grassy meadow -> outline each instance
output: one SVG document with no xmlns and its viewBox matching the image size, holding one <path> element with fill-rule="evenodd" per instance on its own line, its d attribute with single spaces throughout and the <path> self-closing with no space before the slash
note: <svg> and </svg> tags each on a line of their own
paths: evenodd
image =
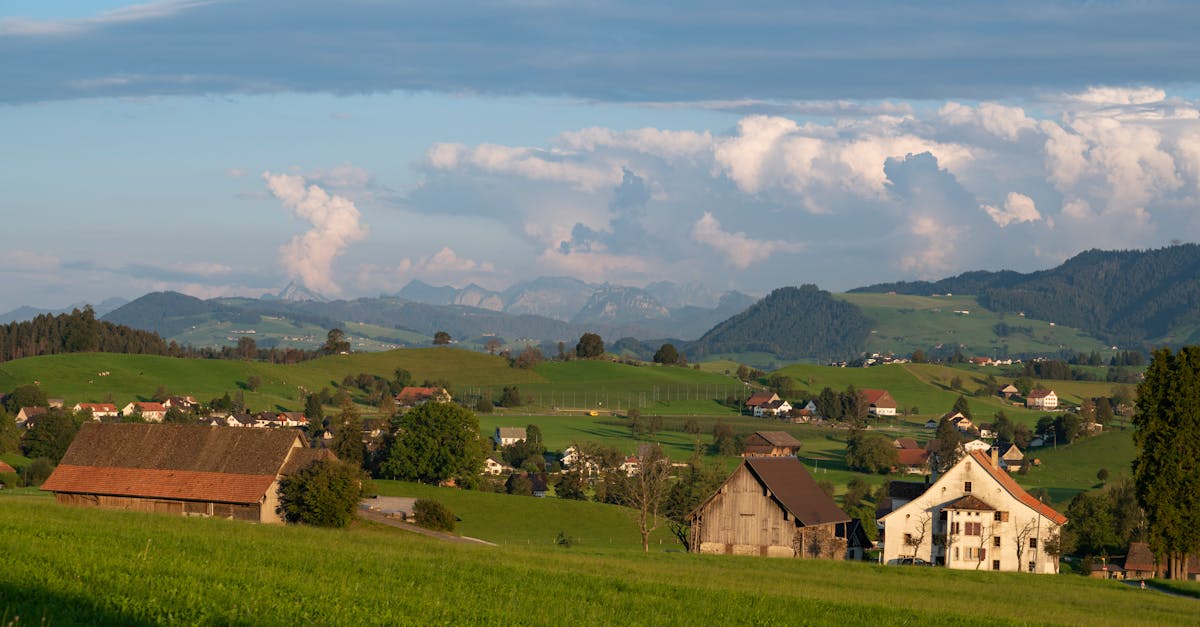
<svg viewBox="0 0 1200 627">
<path fill-rule="evenodd" d="M 648 555 L 591 550 L 586 542 L 567 549 L 512 542 L 496 547 L 448 544 L 384 526 L 360 523 L 346 530 L 267 526 L 226 521 L 61 507 L 46 497 L 0 496 L 0 548 L 6 559 L 0 574 L 0 623 L 151 625 L 167 623 L 302 624 L 717 624 L 869 624 L 1095 624 L 1098 615 L 1108 624 L 1194 624 L 1196 601 L 1070 575 L 1048 576 L 726 556 L 702 556 L 656 550 Z M 513 499 L 512 508 L 525 512 L 523 519 L 490 522 L 496 529 L 538 525 L 537 498 L 495 497 Z M 483 510 L 461 514 L 466 519 L 491 514 Z"/>
</svg>

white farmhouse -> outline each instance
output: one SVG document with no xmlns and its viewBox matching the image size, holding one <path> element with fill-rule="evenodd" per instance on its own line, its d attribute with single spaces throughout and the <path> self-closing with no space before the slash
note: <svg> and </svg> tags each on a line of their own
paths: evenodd
<svg viewBox="0 0 1200 627">
<path fill-rule="evenodd" d="M 922 494 L 881 518 L 879 522 L 883 528 L 884 562 L 894 564 L 920 559 L 935 565 L 958 569 L 1020 571 L 1039 573 L 1058 573 L 1058 556 L 1047 551 L 1047 543 L 1057 538 L 1066 517 L 1027 493 L 1000 467 L 996 454 L 990 457 L 982 452 L 971 452 L 944 474 Z"/>
</svg>

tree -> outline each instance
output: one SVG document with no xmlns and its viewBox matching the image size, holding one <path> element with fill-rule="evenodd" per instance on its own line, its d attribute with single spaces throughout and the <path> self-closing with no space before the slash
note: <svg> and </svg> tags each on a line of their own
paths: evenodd
<svg viewBox="0 0 1200 627">
<path fill-rule="evenodd" d="M 687 516 L 716 491 L 723 481 L 720 468 L 716 465 L 707 465 L 697 453 L 690 459 L 689 463 L 669 490 L 664 507 L 664 513 L 668 520 L 668 525 L 672 533 L 685 549 L 690 549 L 690 527 L 687 522 Z"/>
<path fill-rule="evenodd" d="M 250 360 L 258 358 L 258 349 L 254 339 L 246 336 L 243 336 L 238 339 L 236 347 L 236 353 L 239 358 L 245 360 Z"/>
<path fill-rule="evenodd" d="M 324 410 L 319 394 L 311 394 L 306 398 L 305 407 L 305 416 L 308 421 L 308 432 L 309 436 L 315 439 L 322 434 L 325 428 L 324 419 Z"/>
<path fill-rule="evenodd" d="M 714 426 L 712 431 L 713 441 L 712 446 L 716 453 L 722 455 L 738 455 L 738 445 L 732 427 L 724 422 L 717 422 Z"/>
<path fill-rule="evenodd" d="M 1137 413 L 1133 420 L 1135 426 L 1134 443 L 1140 451 L 1132 464 L 1137 497 L 1145 512 L 1148 523 L 1148 542 L 1155 555 L 1162 558 L 1172 579 L 1186 578 L 1187 555 L 1200 549 L 1200 462 L 1200 381 L 1200 346 L 1187 346 L 1174 353 L 1169 349 L 1161 349 L 1154 352 L 1143 381 L 1137 388 Z"/>
<path fill-rule="evenodd" d="M 4 399 L 4 407 L 10 414 L 15 416 L 19 412 L 22 407 L 44 407 L 48 406 L 48 401 L 45 393 L 36 385 L 28 384 L 19 386 L 7 395 Z"/>
<path fill-rule="evenodd" d="M 288 522 L 327 527 L 346 527 L 353 518 L 355 510 L 364 493 L 364 476 L 361 468 L 335 460 L 321 460 L 313 463 L 291 476 L 284 478 L 280 483 L 280 511 Z"/>
<path fill-rule="evenodd" d="M 453 531 L 456 523 L 456 516 L 444 505 L 438 501 L 427 499 L 417 499 L 413 505 L 413 516 L 417 525 L 428 529 L 439 531 Z"/>
<path fill-rule="evenodd" d="M 653 357 L 653 362 L 668 365 L 672 365 L 678 363 L 679 359 L 679 354 L 675 346 L 670 343 L 664 343 L 656 352 Z"/>
<path fill-rule="evenodd" d="M 490 393 L 481 394 L 475 403 L 474 410 L 478 413 L 492 413 L 494 410 L 494 405 L 490 397 Z"/>
<path fill-rule="evenodd" d="M 604 355 L 604 344 L 600 335 L 589 332 L 582 335 L 576 347 L 576 355 L 580 358 L 595 358 Z"/>
<path fill-rule="evenodd" d="M 695 435 L 700 433 L 700 427 L 698 422 L 694 419 L 688 419 L 683 423 L 682 431 L 687 434 Z"/>
<path fill-rule="evenodd" d="M 846 463 L 852 469 L 872 473 L 887 474 L 897 463 L 897 451 L 888 438 L 879 434 L 870 434 L 864 435 L 861 430 L 853 430 L 847 442 Z"/>
<path fill-rule="evenodd" d="M 335 328 L 327 332 L 327 339 L 322 348 L 322 353 L 326 355 L 335 355 L 350 352 L 350 342 L 345 339 L 345 334 L 341 329 Z"/>
<path fill-rule="evenodd" d="M 1109 471 L 1105 468 L 1100 468 L 1097 472 L 1096 476 L 1097 480 L 1103 483 L 1107 481 L 1109 477 Z"/>
<path fill-rule="evenodd" d="M 246 383 L 248 389 L 253 392 L 257 390 L 262 384 L 262 380 L 260 376 L 256 375 L 251 375 L 253 376 L 248 377 Z"/>
<path fill-rule="evenodd" d="M 638 471 L 624 478 L 620 499 L 621 503 L 635 511 L 644 552 L 648 552 L 649 535 L 659 527 L 662 521 L 663 509 L 670 486 L 670 478 L 671 464 L 659 445 L 647 446 L 639 461 Z"/>
<path fill-rule="evenodd" d="M 963 381 L 961 376 L 956 375 L 951 378 L 950 386 L 953 390 L 960 391 L 963 389 Z"/>
<path fill-rule="evenodd" d="M 402 414 L 398 420 L 398 434 L 393 441 L 380 468 L 383 477 L 436 484 L 451 478 L 473 477 L 478 474 L 484 458 L 483 442 L 480 437 L 478 419 L 472 412 L 456 405 L 444 403 L 427 403 Z"/>
<path fill-rule="evenodd" d="M 533 492 L 533 486 L 531 481 L 526 473 L 517 472 L 510 475 L 505 484 L 505 492 L 510 495 L 527 496 L 532 496 Z"/>
<path fill-rule="evenodd" d="M 514 407 L 519 407 L 522 403 L 522 398 L 518 386 L 513 385 L 511 386 L 504 386 L 498 405 L 509 408 Z"/>
<path fill-rule="evenodd" d="M 413 377 L 409 371 L 403 368 L 395 368 L 393 379 L 397 387 L 403 388 L 411 385 L 413 381 Z"/>
<path fill-rule="evenodd" d="M 21 435 L 21 430 L 16 424 L 14 419 L 2 408 L 0 408 L 0 454 L 17 452 L 19 448 Z"/>
<path fill-rule="evenodd" d="M 347 464 L 361 467 L 365 457 L 365 448 L 362 438 L 362 422 L 356 409 L 352 403 L 348 402 L 342 405 L 341 410 L 335 420 L 337 425 L 334 439 L 331 448 L 340 460 Z"/>
<path fill-rule="evenodd" d="M 951 413 L 958 412 L 967 418 L 973 420 L 973 418 L 968 400 L 964 396 L 960 395 L 956 400 L 952 408 Z"/>
<path fill-rule="evenodd" d="M 961 436 L 958 430 L 944 415 L 939 422 L 935 434 L 937 445 L 931 454 L 931 464 L 935 473 L 944 473 L 956 464 L 962 455 Z"/>
<path fill-rule="evenodd" d="M 513 361 L 513 366 L 522 369 L 528 369 L 532 368 L 544 360 L 544 356 L 539 348 L 532 346 L 527 346 L 517 356 Z"/>
<path fill-rule="evenodd" d="M 912 353 L 910 357 L 911 362 L 917 364 L 926 363 L 927 359 L 926 355 L 924 351 L 920 349 L 915 349 Z"/>
<path fill-rule="evenodd" d="M 193 417 L 176 406 L 171 406 L 166 412 L 163 421 L 165 423 L 185 424 L 194 422 Z"/>
<path fill-rule="evenodd" d="M 168 389 L 165 385 L 159 385 L 156 390 L 152 398 L 153 401 L 161 403 L 167 400 L 170 395 Z"/>
<path fill-rule="evenodd" d="M 70 413 L 63 410 L 56 409 L 39 416 L 33 427 L 27 431 L 22 441 L 21 447 L 24 455 L 31 458 L 44 457 L 49 459 L 55 464 L 59 463 L 67 450 L 79 429 L 80 421 Z"/>
<path fill-rule="evenodd" d="M 433 345 L 449 345 L 452 341 L 452 337 L 448 332 L 444 331 L 438 331 L 434 334 L 433 341 Z"/>
</svg>

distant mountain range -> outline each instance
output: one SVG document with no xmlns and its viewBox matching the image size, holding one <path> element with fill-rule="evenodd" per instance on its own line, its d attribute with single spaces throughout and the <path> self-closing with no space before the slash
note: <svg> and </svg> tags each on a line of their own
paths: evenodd
<svg viewBox="0 0 1200 627">
<path fill-rule="evenodd" d="M 85 302 L 78 302 L 61 309 L 47 309 L 23 306 L 0 315 L 0 324 L 28 320 L 44 314 L 57 315 L 71 312 L 76 309 L 82 309 L 90 304 Z M 91 305 L 97 317 L 102 316 L 128 303 L 126 299 L 115 297 L 106 299 L 98 304 Z"/>
</svg>

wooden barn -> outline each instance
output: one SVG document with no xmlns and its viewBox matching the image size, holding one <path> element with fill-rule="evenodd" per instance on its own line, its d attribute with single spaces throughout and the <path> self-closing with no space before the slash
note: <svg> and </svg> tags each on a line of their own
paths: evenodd
<svg viewBox="0 0 1200 627">
<path fill-rule="evenodd" d="M 853 535 L 852 521 L 816 483 L 796 457 L 747 457 L 714 494 L 690 514 L 690 548 L 691 552 L 845 560 L 848 541 Z"/>
<path fill-rule="evenodd" d="M 308 448 L 306 438 L 297 430 L 233 429 L 200 425 L 116 423 L 84 423 L 58 467 L 41 487 L 54 493 L 58 503 L 70 505 L 159 512 L 179 515 L 216 517 L 270 523 L 284 522 L 277 511 L 279 480 L 319 459 L 333 457 L 328 451 Z"/>
<path fill-rule="evenodd" d="M 744 439 L 743 457 L 760 456 L 795 456 L 803 444 L 788 432 L 776 431 L 758 431 Z"/>
</svg>

